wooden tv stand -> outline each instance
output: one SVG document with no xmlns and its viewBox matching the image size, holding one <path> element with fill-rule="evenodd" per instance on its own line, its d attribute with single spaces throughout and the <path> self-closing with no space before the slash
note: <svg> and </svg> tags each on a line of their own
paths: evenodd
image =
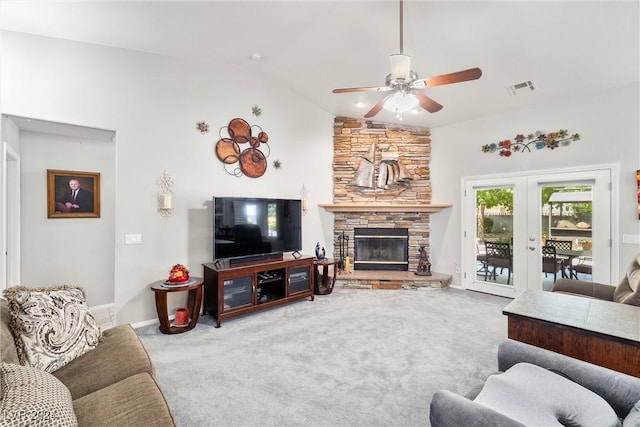
<svg viewBox="0 0 640 427">
<path fill-rule="evenodd" d="M 217 321 L 216 327 L 220 327 L 221 320 L 273 307 L 309 297 L 313 302 L 314 276 L 313 271 L 314 257 L 301 255 L 296 257 L 290 254 L 284 254 L 282 260 L 274 260 L 256 261 L 232 265 L 225 261 L 203 264 L 204 270 L 204 295 L 203 314 L 211 314 Z"/>
</svg>

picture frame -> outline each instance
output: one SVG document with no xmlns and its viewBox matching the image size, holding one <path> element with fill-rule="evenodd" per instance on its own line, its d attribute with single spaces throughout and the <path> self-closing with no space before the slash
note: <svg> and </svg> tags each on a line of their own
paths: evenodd
<svg viewBox="0 0 640 427">
<path fill-rule="evenodd" d="M 47 206 L 48 218 L 100 218 L 100 173 L 76 171 L 47 169 Z"/>
</svg>

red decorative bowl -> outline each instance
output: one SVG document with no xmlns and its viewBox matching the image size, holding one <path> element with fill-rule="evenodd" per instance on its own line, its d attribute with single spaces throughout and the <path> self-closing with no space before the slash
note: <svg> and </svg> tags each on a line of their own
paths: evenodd
<svg viewBox="0 0 640 427">
<path fill-rule="evenodd" d="M 178 264 L 173 266 L 170 272 L 168 281 L 174 283 L 178 283 L 187 282 L 190 278 L 188 269 L 182 265 Z"/>
</svg>

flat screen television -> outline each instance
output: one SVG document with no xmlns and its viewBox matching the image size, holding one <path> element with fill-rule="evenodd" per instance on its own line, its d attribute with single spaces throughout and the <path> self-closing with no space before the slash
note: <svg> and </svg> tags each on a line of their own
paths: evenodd
<svg viewBox="0 0 640 427">
<path fill-rule="evenodd" d="M 301 200 L 289 199 L 234 197 L 213 197 L 213 224 L 214 230 L 213 261 L 228 260 L 232 263 L 266 259 L 282 258 L 283 252 L 297 252 L 301 250 L 302 243 L 301 224 L 302 219 Z"/>
</svg>

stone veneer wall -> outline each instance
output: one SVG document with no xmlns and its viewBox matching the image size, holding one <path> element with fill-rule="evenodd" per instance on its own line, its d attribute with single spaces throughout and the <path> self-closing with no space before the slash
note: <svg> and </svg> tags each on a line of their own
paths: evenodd
<svg viewBox="0 0 640 427">
<path fill-rule="evenodd" d="M 393 125 L 343 117 L 337 117 L 334 121 L 334 156 L 333 160 L 334 204 L 345 204 L 388 203 L 395 206 L 405 204 L 431 203 L 431 189 L 429 164 L 431 156 L 430 133 L 428 128 Z M 409 271 L 415 271 L 418 263 L 418 249 L 423 244 L 429 252 L 429 213 L 411 212 L 364 212 L 358 213 L 336 212 L 334 216 L 334 228 L 337 237 L 343 233 L 349 238 L 347 254 L 353 257 L 353 229 L 357 227 L 409 228 Z M 397 152 L 401 163 L 405 170 L 413 179 L 408 186 L 397 186 L 387 189 L 376 188 L 372 189 L 354 186 L 354 179 L 362 158 L 374 143 L 376 144 L 374 165 L 378 165 L 383 151 Z M 336 240 L 334 257 L 339 258 L 339 242 Z"/>
</svg>

